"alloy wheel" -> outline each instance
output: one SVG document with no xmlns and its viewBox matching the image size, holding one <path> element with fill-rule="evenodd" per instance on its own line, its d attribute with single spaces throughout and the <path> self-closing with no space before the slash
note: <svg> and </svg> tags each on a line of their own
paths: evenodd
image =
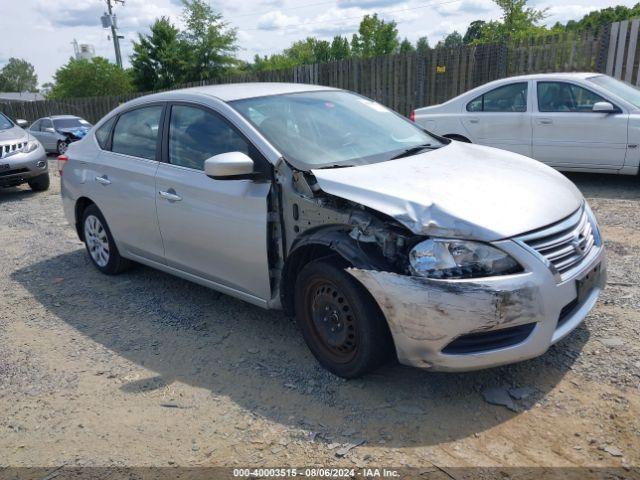
<svg viewBox="0 0 640 480">
<path fill-rule="evenodd" d="M 105 267 L 109 261 L 109 243 L 106 231 L 99 218 L 93 215 L 90 215 L 86 217 L 84 225 L 84 234 L 86 243 L 90 254 L 94 262 L 100 267 Z"/>
</svg>

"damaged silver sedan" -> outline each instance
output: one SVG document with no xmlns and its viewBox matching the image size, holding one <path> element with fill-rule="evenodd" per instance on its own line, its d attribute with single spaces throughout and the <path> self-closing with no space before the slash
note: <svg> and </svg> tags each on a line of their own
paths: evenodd
<svg viewBox="0 0 640 480">
<path fill-rule="evenodd" d="M 133 100 L 112 111 L 59 159 L 65 213 L 86 245 L 92 263 L 105 274 L 121 273 L 136 261 L 235 296 L 265 308 L 280 308 L 295 316 L 308 346 L 322 366 L 346 378 L 359 376 L 396 357 L 401 363 L 426 369 L 450 371 L 474 370 L 537 357 L 579 325 L 593 306 L 605 283 L 606 267 L 603 244 L 594 215 L 576 187 L 554 169 L 514 153 L 453 141 L 430 134 L 379 103 L 346 91 L 309 85 L 264 83 L 210 86 L 157 94 Z"/>
</svg>

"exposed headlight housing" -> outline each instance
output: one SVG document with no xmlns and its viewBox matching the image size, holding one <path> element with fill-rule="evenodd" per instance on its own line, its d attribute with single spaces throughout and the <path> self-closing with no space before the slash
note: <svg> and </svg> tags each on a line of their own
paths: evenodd
<svg viewBox="0 0 640 480">
<path fill-rule="evenodd" d="M 30 153 L 36 150 L 39 146 L 39 142 L 36 140 L 31 140 L 33 141 L 29 141 L 24 149 L 25 154 L 26 153 Z"/>
<path fill-rule="evenodd" d="M 431 238 L 417 244 L 410 252 L 409 256 L 410 268 L 411 273 L 415 275 L 439 279 L 452 279 L 484 277 L 516 273 L 522 271 L 522 267 L 508 254 L 490 245 L 478 242 L 471 241 Z"/>
</svg>

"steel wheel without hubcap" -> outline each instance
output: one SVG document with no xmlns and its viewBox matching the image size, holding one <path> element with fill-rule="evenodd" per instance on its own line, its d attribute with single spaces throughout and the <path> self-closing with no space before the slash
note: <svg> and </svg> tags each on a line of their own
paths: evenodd
<svg viewBox="0 0 640 480">
<path fill-rule="evenodd" d="M 106 231 L 99 218 L 93 215 L 88 215 L 85 220 L 84 225 L 84 236 L 90 254 L 94 262 L 100 267 L 105 267 L 109 261 L 109 243 Z"/>
<path fill-rule="evenodd" d="M 68 147 L 68 143 L 64 141 L 59 141 L 57 150 L 59 155 L 64 155 L 62 154 L 66 153 Z"/>
<path fill-rule="evenodd" d="M 353 360 L 357 353 L 358 345 L 357 340 L 358 336 L 357 327 L 352 309 L 343 293 L 332 283 L 325 280 L 310 285 L 307 291 L 309 297 L 307 305 L 310 305 L 310 314 L 313 324 L 312 333 L 318 343 L 332 360 L 337 363 L 346 363 Z"/>
</svg>

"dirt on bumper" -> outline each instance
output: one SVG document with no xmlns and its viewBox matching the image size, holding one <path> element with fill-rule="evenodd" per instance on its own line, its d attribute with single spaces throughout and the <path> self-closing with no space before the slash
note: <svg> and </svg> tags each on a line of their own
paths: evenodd
<svg viewBox="0 0 640 480">
<path fill-rule="evenodd" d="M 507 282 L 447 282 L 386 272 L 357 269 L 346 270 L 362 283 L 372 294 L 386 318 L 396 347 L 399 361 L 405 365 L 446 371 L 471 370 L 524 360 L 544 353 L 551 344 L 551 336 L 555 328 L 560 307 L 549 308 L 545 286 L 535 284 L 530 275 L 514 276 Z M 520 344 L 501 349 L 484 351 L 466 355 L 449 355 L 442 352 L 443 348 L 462 335 L 472 334 L 511 327 L 521 326 L 532 323 L 532 332 L 526 340 Z M 594 290 L 595 298 L 600 293 Z"/>
</svg>

